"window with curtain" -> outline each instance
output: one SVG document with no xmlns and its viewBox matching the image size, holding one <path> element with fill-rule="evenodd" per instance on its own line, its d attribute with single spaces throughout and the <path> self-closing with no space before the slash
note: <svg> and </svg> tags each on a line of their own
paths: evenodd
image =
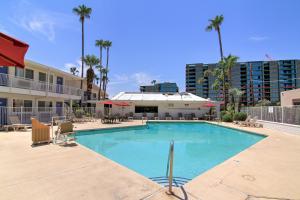
<svg viewBox="0 0 300 200">
<path fill-rule="evenodd" d="M 25 72 L 25 77 L 26 79 L 30 79 L 33 80 L 34 78 L 34 71 L 30 69 L 26 69 Z"/>
<path fill-rule="evenodd" d="M 18 77 L 24 77 L 24 69 L 19 67 L 15 67 L 15 76 Z"/>
<path fill-rule="evenodd" d="M 40 72 L 39 73 L 39 81 L 42 82 L 46 82 L 46 73 Z"/>
</svg>

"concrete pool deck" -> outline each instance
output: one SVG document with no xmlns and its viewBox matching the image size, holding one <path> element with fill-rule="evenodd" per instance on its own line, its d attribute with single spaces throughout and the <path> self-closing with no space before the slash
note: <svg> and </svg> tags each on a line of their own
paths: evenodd
<svg viewBox="0 0 300 200">
<path fill-rule="evenodd" d="M 106 199 L 171 199 L 232 200 L 293 199 L 300 199 L 300 136 L 261 128 L 243 128 L 227 123 L 218 123 L 222 125 L 268 135 L 268 137 L 199 176 L 180 188 L 175 189 L 175 196 L 166 195 L 165 188 L 134 172 L 76 143 L 64 146 L 50 144 L 33 147 L 31 145 L 31 132 L 0 132 L 0 199 Z M 110 125 L 104 125 L 99 122 L 89 122 L 81 124 L 75 124 L 76 130 L 99 128 L 141 125 L 141 121 L 136 121 Z"/>
</svg>

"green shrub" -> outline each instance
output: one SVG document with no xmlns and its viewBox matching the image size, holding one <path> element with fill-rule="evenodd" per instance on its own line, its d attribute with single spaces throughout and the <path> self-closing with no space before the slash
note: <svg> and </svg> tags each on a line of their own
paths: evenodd
<svg viewBox="0 0 300 200">
<path fill-rule="evenodd" d="M 75 111 L 75 116 L 78 118 L 82 118 L 84 114 L 84 111 L 81 109 L 79 109 Z"/>
<path fill-rule="evenodd" d="M 247 114 L 242 112 L 237 112 L 239 113 L 234 113 L 233 118 L 233 120 L 238 121 L 242 121 L 246 120 L 247 116 Z"/>
<path fill-rule="evenodd" d="M 221 120 L 222 118 L 226 113 L 227 115 L 227 111 L 224 110 L 220 112 L 220 114 Z"/>
<path fill-rule="evenodd" d="M 225 122 L 232 122 L 233 120 L 232 115 L 230 114 L 225 114 L 224 116 L 223 114 L 222 121 Z"/>
</svg>

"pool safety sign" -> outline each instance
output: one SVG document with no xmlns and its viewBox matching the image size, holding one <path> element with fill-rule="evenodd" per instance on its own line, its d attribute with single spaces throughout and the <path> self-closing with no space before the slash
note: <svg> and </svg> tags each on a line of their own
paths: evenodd
<svg viewBox="0 0 300 200">
<path fill-rule="evenodd" d="M 268 107 L 268 111 L 269 113 L 273 113 L 273 107 L 271 106 L 272 107 Z"/>
</svg>

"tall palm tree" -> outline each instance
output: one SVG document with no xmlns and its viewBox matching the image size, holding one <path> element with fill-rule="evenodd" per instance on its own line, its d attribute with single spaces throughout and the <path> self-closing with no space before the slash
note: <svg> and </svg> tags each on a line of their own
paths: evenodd
<svg viewBox="0 0 300 200">
<path fill-rule="evenodd" d="M 223 49 L 222 45 L 221 32 L 220 27 L 224 19 L 223 15 L 218 15 L 213 19 L 209 19 L 209 25 L 206 27 L 206 31 L 212 31 L 214 29 L 218 34 L 219 45 L 220 51 L 221 61 L 222 61 L 224 57 L 223 54 Z M 223 88 L 222 90 L 224 102 L 225 110 L 227 106 L 227 97 L 226 92 L 225 79 L 224 79 L 222 84 Z M 222 73 L 225 74 L 225 72 Z"/>
<path fill-rule="evenodd" d="M 73 13 L 77 15 L 78 16 L 82 26 L 82 54 L 81 58 L 82 62 L 81 73 L 81 78 L 83 78 L 84 64 L 84 57 L 85 59 L 84 52 L 84 25 L 85 19 L 89 19 L 92 12 L 92 9 L 88 7 L 87 7 L 83 4 L 77 7 L 73 8 Z M 83 82 L 81 79 L 81 90 L 83 87 Z"/>
<path fill-rule="evenodd" d="M 93 68 L 95 66 L 99 64 L 99 59 L 94 55 L 87 55 L 84 59 L 85 64 L 90 67 L 87 70 L 86 76 L 87 80 L 87 96 L 88 100 L 91 100 L 91 94 L 93 82 L 95 75 Z"/>
<path fill-rule="evenodd" d="M 70 67 L 70 71 L 73 75 L 77 75 L 77 74 L 79 71 L 78 72 L 77 67 Z"/>
<path fill-rule="evenodd" d="M 107 58 L 106 59 L 106 71 L 105 75 L 106 79 L 107 80 L 103 81 L 103 86 L 104 96 L 104 100 L 106 97 L 106 92 L 108 80 L 108 73 L 109 59 L 109 55 L 110 47 L 112 46 L 112 42 L 108 40 L 107 39 L 104 43 L 104 47 L 106 48 L 106 54 Z"/>
<path fill-rule="evenodd" d="M 156 80 L 152 80 L 151 83 L 151 84 L 155 85 L 156 84 Z"/>
<path fill-rule="evenodd" d="M 214 28 L 215 32 L 216 30 L 218 34 L 219 44 L 220 49 L 221 61 L 223 58 L 223 52 L 221 36 L 221 32 L 220 27 L 224 19 L 223 15 L 218 15 L 213 19 L 209 19 L 210 24 L 206 27 L 206 31 L 212 31 Z"/>
<path fill-rule="evenodd" d="M 102 76 L 103 69 L 102 71 L 103 67 L 102 60 L 102 52 L 104 47 L 105 49 L 105 44 L 104 40 L 100 39 L 102 40 L 97 40 L 95 41 L 95 45 L 96 47 L 100 47 L 100 53 L 99 57 L 100 61 L 99 66 L 97 66 L 97 68 L 99 72 L 100 83 L 99 87 L 98 96 L 98 100 L 101 100 L 101 96 L 102 82 L 103 81 L 102 78 L 103 74 Z"/>
</svg>

